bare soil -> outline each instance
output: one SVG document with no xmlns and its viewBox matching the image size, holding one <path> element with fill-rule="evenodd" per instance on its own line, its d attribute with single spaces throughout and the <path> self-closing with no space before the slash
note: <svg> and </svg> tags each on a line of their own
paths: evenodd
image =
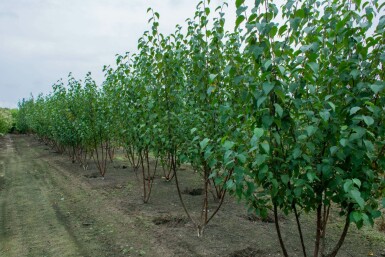
<svg viewBox="0 0 385 257">
<path fill-rule="evenodd" d="M 71 163 L 70 159 L 55 152 L 32 136 L 20 135 L 8 135 L 0 139 L 0 257 L 81 256 L 85 257 L 120 256 L 192 256 L 256 257 L 269 256 L 282 256 L 275 231 L 273 217 L 261 219 L 247 212 L 244 204 L 229 196 L 219 212 L 206 229 L 203 238 L 198 238 L 194 227 L 184 213 L 178 198 L 174 182 L 168 182 L 162 179 L 161 171 L 156 175 L 152 194 L 149 203 L 143 205 L 142 198 L 141 182 L 124 158 L 119 157 L 111 163 L 104 179 L 99 176 L 96 167 L 91 161 L 88 170 L 84 170 L 77 164 Z M 338 256 L 385 256 L 385 233 L 376 227 L 363 229 L 359 231 L 352 225 L 345 242 Z M 185 166 L 179 173 L 183 195 L 187 203 L 187 207 L 193 211 L 193 215 L 198 215 L 201 207 L 201 181 L 199 176 Z M 299 248 L 299 242 L 294 217 L 280 215 L 280 221 L 290 256 L 303 256 Z M 342 231 L 343 221 L 339 218 L 337 210 L 332 213 L 330 226 L 328 228 L 329 248 Z M 305 240 L 310 254 L 314 241 L 314 214 L 303 215 Z M 211 205 L 217 204 L 212 200 Z"/>
</svg>

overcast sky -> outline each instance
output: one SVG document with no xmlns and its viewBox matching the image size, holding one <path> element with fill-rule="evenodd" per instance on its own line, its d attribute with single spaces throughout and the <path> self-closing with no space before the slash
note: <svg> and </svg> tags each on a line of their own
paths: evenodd
<svg viewBox="0 0 385 257">
<path fill-rule="evenodd" d="M 198 0 L 54 0 L 0 0 L 0 107 L 15 107 L 20 99 L 29 97 L 31 93 L 35 96 L 41 93 L 48 94 L 51 90 L 51 85 L 61 78 L 66 79 L 70 71 L 78 79 L 83 79 L 89 70 L 99 85 L 103 80 L 102 66 L 111 65 L 115 63 L 115 54 L 122 54 L 128 51 L 135 53 L 138 39 L 149 27 L 147 23 L 149 16 L 146 12 L 148 7 L 151 7 L 160 13 L 160 28 L 162 32 L 167 34 L 173 32 L 176 24 L 184 25 L 185 19 L 193 16 Z M 216 0 L 215 5 L 224 1 Z"/>
</svg>

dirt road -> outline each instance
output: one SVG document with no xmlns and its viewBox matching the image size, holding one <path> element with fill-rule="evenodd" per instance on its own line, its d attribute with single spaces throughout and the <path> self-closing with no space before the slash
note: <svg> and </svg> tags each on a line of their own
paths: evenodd
<svg viewBox="0 0 385 257">
<path fill-rule="evenodd" d="M 15 148 L 12 138 L 9 135 L 6 139 L 5 146 L 1 153 L 1 166 L 2 190 L 0 195 L 1 217 L 1 232 L 0 237 L 2 256 L 85 256 L 82 253 L 82 246 L 75 237 L 73 231 L 67 226 L 63 220 L 63 214 L 57 202 L 60 201 L 57 185 L 58 181 L 52 180 L 49 164 L 45 162 L 41 162 L 35 152 L 26 145 L 21 149 Z"/>
<path fill-rule="evenodd" d="M 141 240 L 147 241 L 146 233 L 139 235 L 130 233 L 130 228 L 135 222 L 129 216 L 113 218 L 120 213 L 113 209 L 104 195 L 96 194 L 94 190 L 79 182 L 75 176 L 70 176 L 57 165 L 38 148 L 30 144 L 31 140 L 24 136 L 7 136 L 1 140 L 0 157 L 0 257 L 16 257 L 29 256 L 33 257 L 66 256 L 115 256 L 142 255 L 149 251 Z M 127 235 L 126 242 L 116 237 L 114 227 L 124 229 Z M 160 256 L 166 253 L 151 248 L 152 256 Z"/>
<path fill-rule="evenodd" d="M 196 256 L 247 257 L 281 256 L 273 223 L 251 218 L 247 214 L 243 205 L 230 198 L 226 203 L 207 229 L 203 238 L 197 238 L 192 225 L 186 218 L 181 207 L 173 185 L 162 180 L 160 173 L 155 180 L 154 193 L 149 204 L 143 204 L 141 200 L 141 187 L 134 173 L 123 160 L 111 163 L 105 180 L 98 178 L 96 168 L 91 166 L 86 172 L 76 164 L 72 164 L 65 156 L 58 154 L 31 136 L 21 135 L 8 135 L 0 139 L 0 257 L 51 257 L 156 256 L 192 257 Z M 385 233 L 370 228 L 359 232 L 353 226 L 339 256 L 385 256 Z M 295 223 L 291 217 L 282 217 L 282 227 L 292 256 L 303 256 L 298 246 Z M 309 221 L 305 228 L 305 234 L 309 248 L 313 245 L 314 235 L 313 216 L 302 218 Z M 337 216 L 333 216 L 329 231 L 333 240 L 341 233 L 341 222 Z M 199 177 L 192 173 L 188 181 L 188 169 L 184 174 L 185 187 L 194 188 L 199 185 Z M 199 209 L 200 205 L 199 196 L 185 195 L 191 209 Z"/>
</svg>

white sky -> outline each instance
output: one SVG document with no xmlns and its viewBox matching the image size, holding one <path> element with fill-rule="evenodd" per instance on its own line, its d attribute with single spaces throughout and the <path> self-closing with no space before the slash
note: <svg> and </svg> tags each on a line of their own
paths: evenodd
<svg viewBox="0 0 385 257">
<path fill-rule="evenodd" d="M 185 20 L 193 16 L 198 0 L 35 0 L 0 0 L 0 107 L 16 107 L 19 100 L 23 98 L 29 98 L 31 93 L 35 96 L 41 93 L 48 94 L 51 90 L 51 85 L 61 78 L 66 79 L 70 71 L 78 79 L 83 79 L 87 72 L 91 71 L 93 77 L 99 85 L 103 80 L 102 66 L 107 65 L 113 65 L 115 61 L 115 55 L 136 51 L 137 41 L 144 31 L 150 28 L 147 22 L 150 16 L 146 12 L 149 6 L 160 13 L 160 31 L 166 34 L 173 32 L 176 24 L 185 25 Z M 232 9 L 228 12 L 234 13 L 234 1 L 230 0 Z M 220 0 L 213 0 L 214 5 L 224 2 Z M 232 28 L 234 21 L 232 21 L 228 28 Z"/>
<path fill-rule="evenodd" d="M 196 5 L 201 0 L 0 0 L 0 107 L 8 107 L 15 108 L 19 100 L 30 97 L 31 92 L 35 97 L 40 93 L 46 94 L 50 92 L 53 84 L 62 77 L 65 82 L 70 71 L 77 79 L 83 79 L 89 70 L 98 84 L 102 84 L 103 78 L 102 69 L 104 65 L 115 65 L 115 54 L 123 54 L 127 52 L 136 52 L 137 41 L 144 31 L 150 28 L 147 22 L 150 17 L 146 12 L 149 6 L 160 13 L 160 29 L 162 33 L 167 34 L 174 32 L 175 25 L 179 24 L 185 27 L 185 19 L 193 17 Z M 235 0 L 228 0 L 229 6 L 226 17 L 228 31 L 234 28 L 235 13 Z M 213 8 L 226 0 L 211 0 Z M 276 0 L 277 6 L 281 6 L 286 0 Z M 252 7 L 253 0 L 246 0 L 247 6 Z"/>
</svg>

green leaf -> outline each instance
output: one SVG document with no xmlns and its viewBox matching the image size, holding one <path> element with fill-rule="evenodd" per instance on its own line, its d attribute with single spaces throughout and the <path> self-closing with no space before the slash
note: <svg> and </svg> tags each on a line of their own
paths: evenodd
<svg viewBox="0 0 385 257">
<path fill-rule="evenodd" d="M 271 124 L 272 124 L 274 120 L 273 117 L 272 117 L 268 115 L 264 115 L 262 118 L 262 124 L 267 127 L 271 126 Z"/>
<path fill-rule="evenodd" d="M 376 94 L 383 90 L 384 89 L 384 85 L 378 84 L 374 84 L 370 85 L 371 90 L 375 93 L 373 94 Z"/>
<path fill-rule="evenodd" d="M 361 221 L 362 219 L 362 213 L 355 211 L 353 211 L 350 216 L 351 221 L 354 221 L 352 222 L 357 223 Z"/>
<path fill-rule="evenodd" d="M 360 71 L 359 71 L 355 69 L 351 71 L 350 74 L 353 78 L 354 80 L 358 78 L 357 77 L 360 75 Z"/>
<path fill-rule="evenodd" d="M 258 170 L 258 179 L 260 180 L 264 180 L 262 179 L 266 178 L 267 172 L 269 171 L 269 167 L 267 165 L 263 165 L 261 168 L 261 169 Z"/>
<path fill-rule="evenodd" d="M 240 163 L 242 164 L 246 163 L 246 156 L 243 154 L 237 154 L 237 156 L 236 156 Z"/>
<path fill-rule="evenodd" d="M 352 189 L 350 192 L 351 197 L 352 197 L 359 206 L 363 209 L 365 205 L 365 201 L 364 200 L 361 196 L 361 193 L 356 189 Z"/>
<path fill-rule="evenodd" d="M 311 125 L 307 127 L 306 126 L 306 131 L 308 136 L 312 136 L 317 130 L 317 127 L 311 126 Z"/>
<path fill-rule="evenodd" d="M 262 103 L 263 105 L 263 102 L 268 98 L 265 96 L 263 96 L 259 98 L 258 97 L 257 104 L 258 109 Z"/>
<path fill-rule="evenodd" d="M 234 142 L 230 141 L 225 141 L 223 145 L 223 147 L 225 150 L 229 150 L 236 144 Z"/>
<path fill-rule="evenodd" d="M 197 131 L 197 128 L 192 128 L 190 131 L 191 135 L 192 134 Z"/>
<path fill-rule="evenodd" d="M 362 187 L 361 186 L 361 181 L 358 179 L 355 178 L 353 179 L 352 180 L 355 185 L 357 185 L 358 188 Z"/>
<path fill-rule="evenodd" d="M 358 7 L 359 10 L 361 7 L 361 0 L 354 0 L 355 5 Z"/>
<path fill-rule="evenodd" d="M 350 190 L 353 184 L 352 180 L 347 180 L 344 184 L 343 188 L 344 186 L 344 191 L 348 193 L 349 191 L 350 193 Z"/>
<path fill-rule="evenodd" d="M 283 65 L 278 65 L 278 67 L 280 71 L 281 75 L 283 75 L 284 77 L 285 73 L 285 67 L 281 66 Z"/>
<path fill-rule="evenodd" d="M 245 12 L 248 8 L 247 6 L 241 6 L 237 8 L 236 12 L 237 16 L 240 15 Z M 249 19 L 250 21 L 250 16 Z"/>
<path fill-rule="evenodd" d="M 333 155 L 338 151 L 338 147 L 336 146 L 332 146 L 331 148 L 330 146 L 330 151 L 331 155 Z"/>
<path fill-rule="evenodd" d="M 318 179 L 315 173 L 311 171 L 309 171 L 306 173 L 307 177 L 311 183 L 316 179 Z"/>
<path fill-rule="evenodd" d="M 302 193 L 302 189 L 303 191 L 302 187 L 298 187 L 294 189 L 294 194 L 297 196 L 295 197 L 300 197 Z"/>
<path fill-rule="evenodd" d="M 210 95 L 215 89 L 215 87 L 213 86 L 209 86 L 209 88 L 207 90 L 207 94 Z"/>
<path fill-rule="evenodd" d="M 298 140 L 301 141 L 305 140 L 309 137 L 307 135 L 303 134 L 299 136 L 298 135 Z"/>
<path fill-rule="evenodd" d="M 372 117 L 368 116 L 363 116 L 363 119 L 367 126 L 370 126 L 374 124 L 374 119 Z"/>
<path fill-rule="evenodd" d="M 274 105 L 276 113 L 277 112 L 280 118 L 281 116 L 282 118 L 283 113 L 283 109 L 282 108 L 279 104 L 275 103 Z"/>
<path fill-rule="evenodd" d="M 364 140 L 364 142 L 366 149 L 370 152 L 374 152 L 375 148 L 372 142 L 367 140 Z"/>
<path fill-rule="evenodd" d="M 385 62 L 385 53 L 382 53 L 380 56 L 380 60 L 381 62 Z"/>
<path fill-rule="evenodd" d="M 255 160 L 253 164 L 254 165 L 260 166 L 262 164 L 266 161 L 266 155 L 264 155 L 258 154 L 257 156 L 256 154 Z"/>
<path fill-rule="evenodd" d="M 235 4 L 236 6 L 236 8 L 238 8 L 246 1 L 244 0 L 236 0 Z"/>
<path fill-rule="evenodd" d="M 218 75 L 216 74 L 210 74 L 209 77 L 209 82 L 212 83 L 213 83 L 216 78 Z"/>
<path fill-rule="evenodd" d="M 385 198 L 382 199 L 382 205 L 384 209 L 385 207 Z"/>
<path fill-rule="evenodd" d="M 269 82 L 265 82 L 264 84 L 263 82 L 262 88 L 265 94 L 267 95 L 273 90 L 274 86 L 274 84 Z"/>
<path fill-rule="evenodd" d="M 331 107 L 334 112 L 335 112 L 336 107 L 335 106 L 332 102 L 329 101 L 328 103 L 330 107 Z"/>
<path fill-rule="evenodd" d="M 267 60 L 264 64 L 264 68 L 267 70 L 272 64 L 272 60 L 271 59 Z"/>
<path fill-rule="evenodd" d="M 326 110 L 320 112 L 320 117 L 326 122 L 329 120 L 330 116 L 330 112 Z"/>
<path fill-rule="evenodd" d="M 205 10 L 205 12 L 206 16 L 210 14 L 210 8 L 206 7 Z"/>
<path fill-rule="evenodd" d="M 264 132 L 263 128 L 255 128 L 254 130 L 254 134 L 257 138 L 258 139 L 263 136 Z"/>
<path fill-rule="evenodd" d="M 362 107 L 354 107 L 350 109 L 350 115 L 352 115 L 358 112 L 361 108 Z"/>
<path fill-rule="evenodd" d="M 269 154 L 270 150 L 270 148 L 269 143 L 265 142 L 261 143 L 260 145 L 265 152 L 265 153 Z"/>
<path fill-rule="evenodd" d="M 213 179 L 215 177 L 214 181 L 215 185 L 219 185 L 222 184 L 223 180 L 223 178 L 221 177 L 217 177 L 213 176 Z"/>
<path fill-rule="evenodd" d="M 203 139 L 199 144 L 200 144 L 200 147 L 202 150 L 206 148 L 210 140 L 207 138 Z"/>
<path fill-rule="evenodd" d="M 286 24 L 284 25 L 279 28 L 278 34 L 281 36 L 287 29 L 287 25 Z"/>
<path fill-rule="evenodd" d="M 339 141 L 342 147 L 343 145 L 343 147 L 347 146 L 348 142 L 348 140 L 344 138 Z"/>
<path fill-rule="evenodd" d="M 235 188 L 235 184 L 233 180 L 231 180 L 231 179 L 227 181 L 226 184 L 226 188 L 231 190 Z"/>
<path fill-rule="evenodd" d="M 241 15 L 239 16 L 238 16 L 236 20 L 236 24 L 235 29 L 238 28 L 241 23 L 245 20 L 245 16 Z"/>
<path fill-rule="evenodd" d="M 274 38 L 277 33 L 278 29 L 275 25 L 274 27 L 272 27 L 269 33 L 269 36 L 272 38 Z"/>
<path fill-rule="evenodd" d="M 297 9 L 294 13 L 294 17 L 304 18 L 305 16 L 305 11 L 302 9 Z"/>
<path fill-rule="evenodd" d="M 284 92 L 279 88 L 275 88 L 274 90 L 275 94 L 279 97 L 282 102 L 285 102 L 285 96 L 286 96 Z"/>
<path fill-rule="evenodd" d="M 287 185 L 288 184 L 290 179 L 288 175 L 284 174 L 286 175 L 281 175 L 281 179 L 283 183 L 283 184 Z"/>
<path fill-rule="evenodd" d="M 301 156 L 302 152 L 300 148 L 295 148 L 293 152 L 293 158 L 296 159 L 300 156 Z"/>
<path fill-rule="evenodd" d="M 318 63 L 311 62 L 309 63 L 308 64 L 312 70 L 315 74 L 318 74 L 319 68 L 319 67 Z"/>
</svg>

